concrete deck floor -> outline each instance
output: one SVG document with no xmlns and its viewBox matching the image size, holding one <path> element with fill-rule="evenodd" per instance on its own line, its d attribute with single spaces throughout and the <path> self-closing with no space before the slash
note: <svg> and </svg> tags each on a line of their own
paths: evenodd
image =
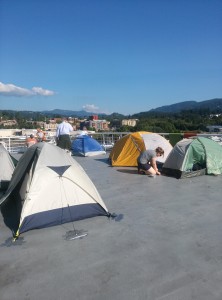
<svg viewBox="0 0 222 300">
<path fill-rule="evenodd" d="M 66 300 L 132 300 L 191 300 L 222 300 L 222 176 L 204 176 L 180 180 L 163 176 L 159 176 L 154 179 L 143 175 L 137 175 L 135 168 L 117 167 L 109 167 L 107 160 L 108 154 L 96 157 L 75 157 L 92 179 L 109 210 L 123 217 L 116 220 L 110 220 L 105 217 L 98 217 L 79 221 L 74 223 L 75 229 L 88 231 L 88 235 L 84 238 L 70 241 L 65 239 L 66 232 L 74 229 L 72 223 L 49 228 L 29 231 L 21 235 L 18 241 L 11 243 L 11 232 L 5 225 L 0 215 L 0 300 L 37 300 L 41 299 Z"/>
</svg>

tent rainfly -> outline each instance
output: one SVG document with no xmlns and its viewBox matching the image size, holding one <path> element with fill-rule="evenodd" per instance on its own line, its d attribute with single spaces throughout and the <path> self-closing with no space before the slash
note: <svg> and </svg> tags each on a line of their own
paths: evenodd
<svg viewBox="0 0 222 300">
<path fill-rule="evenodd" d="M 158 147 L 162 147 L 164 151 L 164 157 L 158 157 L 157 162 L 164 163 L 165 160 L 170 152 L 173 148 L 171 144 L 163 137 L 157 133 L 145 132 L 134 132 L 136 133 L 131 133 L 124 136 L 116 142 L 109 156 L 110 162 L 112 166 L 137 166 L 137 159 L 141 152 L 149 149 L 153 150 Z"/>
<path fill-rule="evenodd" d="M 99 144 L 99 142 L 87 135 L 82 135 L 77 137 L 76 137 L 74 141 L 72 143 L 72 148 L 71 148 L 73 156 L 74 155 L 85 156 L 94 156 L 102 154 L 106 154 L 106 152 L 103 147 Z"/>
<path fill-rule="evenodd" d="M 162 169 L 162 173 L 166 175 L 171 176 L 178 178 L 194 177 L 195 176 L 207 174 L 218 175 L 222 173 L 222 147 L 216 142 L 208 138 L 202 137 L 198 137 L 194 139 L 184 139 L 180 141 L 176 144 L 166 160 L 164 164 Z"/>
<path fill-rule="evenodd" d="M 0 189 L 7 189 L 8 186 L 15 168 L 16 161 L 5 148 L 0 142 Z"/>
<path fill-rule="evenodd" d="M 66 151 L 54 145 L 47 143 L 38 143 L 27 149 L 27 150 L 20 159 L 16 167 L 7 191 L 0 200 L 0 205 L 4 206 L 11 203 L 16 209 L 16 213 L 19 217 L 16 224 L 11 228 L 16 236 L 26 231 L 37 228 L 42 228 L 96 216 L 111 216 L 108 211 L 95 186 L 83 169 Z"/>
</svg>

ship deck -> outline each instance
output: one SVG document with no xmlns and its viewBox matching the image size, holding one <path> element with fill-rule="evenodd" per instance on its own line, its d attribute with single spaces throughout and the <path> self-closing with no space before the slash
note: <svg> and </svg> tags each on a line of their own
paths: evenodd
<svg viewBox="0 0 222 300">
<path fill-rule="evenodd" d="M 97 188 L 109 211 L 117 215 L 116 219 L 109 219 L 105 217 L 92 218 L 48 228 L 28 231 L 21 235 L 17 241 L 12 243 L 11 232 L 6 226 L 0 213 L 0 290 L 0 300 L 37 300 L 41 299 L 66 300 L 115 300 L 175 300 L 222 300 L 222 199 L 221 195 L 222 185 L 222 176 L 208 176 L 208 175 L 178 180 L 172 177 L 160 176 L 153 178 L 143 175 L 138 175 L 136 169 L 132 167 L 111 167 L 108 163 L 108 154 L 92 157 L 75 157 L 85 170 Z M 68 232 L 74 230 L 89 234 L 83 238 L 70 240 L 66 238 Z"/>
</svg>

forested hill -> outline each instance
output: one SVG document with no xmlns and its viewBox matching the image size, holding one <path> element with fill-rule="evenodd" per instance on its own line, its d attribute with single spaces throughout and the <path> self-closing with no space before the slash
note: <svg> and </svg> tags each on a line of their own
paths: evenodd
<svg viewBox="0 0 222 300">
<path fill-rule="evenodd" d="M 202 110 L 208 110 L 209 113 L 222 113 L 222 98 L 217 98 L 215 99 L 207 100 L 199 102 L 195 101 L 188 101 L 177 103 L 170 105 L 159 107 L 155 109 L 151 109 L 150 111 L 145 112 L 141 112 L 137 114 L 135 114 L 131 117 L 137 118 L 149 116 L 150 114 L 157 113 L 170 113 L 174 114 L 175 113 L 179 113 L 186 110 L 191 110 L 195 111 Z"/>
<path fill-rule="evenodd" d="M 146 111 L 130 115 L 126 115 L 120 114 L 116 112 L 109 115 L 105 114 L 98 114 L 100 119 L 114 120 L 115 119 L 134 118 L 138 119 L 143 118 L 148 118 L 153 115 L 162 115 L 179 114 L 184 112 L 189 111 L 195 114 L 199 114 L 205 111 L 205 113 L 210 114 L 222 113 L 222 98 L 217 98 L 215 99 L 207 100 L 200 102 L 193 101 L 189 101 L 181 102 L 165 106 L 160 107 Z M 24 111 L 4 110 L 0 110 L 0 116 L 5 116 L 10 119 L 19 118 L 24 118 L 28 120 L 32 119 L 35 120 L 45 120 L 45 117 L 59 117 L 66 116 L 75 117 L 86 118 L 93 114 L 92 112 L 80 111 L 63 110 L 59 109 L 55 109 L 50 111 Z"/>
</svg>

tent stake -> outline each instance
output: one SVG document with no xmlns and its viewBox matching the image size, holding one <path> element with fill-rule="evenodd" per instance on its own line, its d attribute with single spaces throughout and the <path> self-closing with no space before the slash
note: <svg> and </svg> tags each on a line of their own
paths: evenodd
<svg viewBox="0 0 222 300">
<path fill-rule="evenodd" d="M 74 225 L 74 221 L 72 221 L 73 229 L 73 231 L 70 231 L 66 233 L 66 240 L 73 240 L 77 239 L 82 238 L 88 235 L 88 233 L 81 231 L 83 230 L 78 231 L 76 230 Z M 69 205 L 70 204 L 67 204 L 68 206 L 70 217 L 71 221 L 72 219 L 71 211 Z"/>
</svg>

